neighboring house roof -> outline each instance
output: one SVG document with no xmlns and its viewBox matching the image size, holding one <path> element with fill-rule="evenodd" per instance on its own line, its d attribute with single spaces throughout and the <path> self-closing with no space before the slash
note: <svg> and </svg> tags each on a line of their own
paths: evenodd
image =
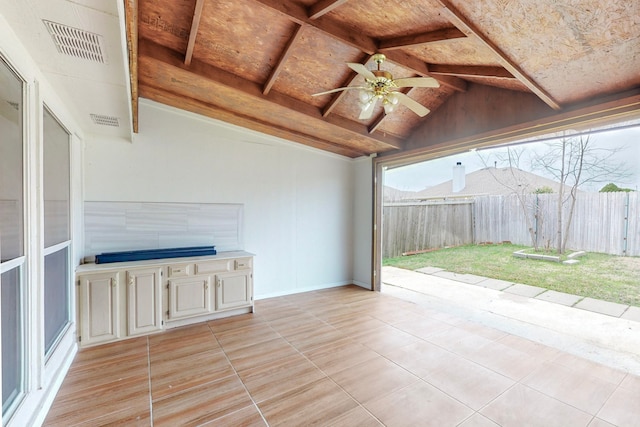
<svg viewBox="0 0 640 427">
<path fill-rule="evenodd" d="M 502 168 L 488 167 L 465 175 L 465 183 L 464 187 L 461 191 L 454 193 L 452 189 L 453 183 L 453 179 L 415 193 L 410 197 L 413 199 L 421 199 L 455 197 L 469 197 L 481 195 L 504 195 L 517 193 L 521 194 L 532 193 L 543 187 L 549 187 L 556 193 L 558 192 L 560 183 L 538 175 L 512 167 Z M 570 187 L 565 185 L 565 191 L 569 191 Z"/>
<path fill-rule="evenodd" d="M 415 199 L 416 192 L 412 191 L 399 190 L 393 187 L 384 186 L 383 191 L 383 198 L 385 202 L 392 202 L 402 200 L 411 199 Z"/>
</svg>

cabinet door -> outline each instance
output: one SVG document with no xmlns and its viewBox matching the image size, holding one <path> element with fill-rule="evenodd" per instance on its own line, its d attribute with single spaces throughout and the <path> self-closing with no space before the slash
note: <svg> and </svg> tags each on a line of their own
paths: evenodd
<svg viewBox="0 0 640 427">
<path fill-rule="evenodd" d="M 222 310 L 241 307 L 246 307 L 252 305 L 252 276 L 250 270 L 241 270 L 216 275 L 216 310 Z"/>
<path fill-rule="evenodd" d="M 80 277 L 80 281 L 81 345 L 94 344 L 116 340 L 120 337 L 119 320 L 119 284 L 117 271 L 110 273 L 94 274 Z"/>
<path fill-rule="evenodd" d="M 210 279 L 208 276 L 202 277 L 194 277 L 175 279 L 169 280 L 169 308 L 168 313 L 169 319 L 176 319 L 190 317 L 205 314 L 211 311 L 210 296 Z"/>
<path fill-rule="evenodd" d="M 161 269 L 157 268 L 127 271 L 127 281 L 128 285 L 127 300 L 128 306 L 127 321 L 128 327 L 127 332 L 129 336 L 144 334 L 160 330 L 162 329 L 162 304 L 161 281 Z"/>
</svg>

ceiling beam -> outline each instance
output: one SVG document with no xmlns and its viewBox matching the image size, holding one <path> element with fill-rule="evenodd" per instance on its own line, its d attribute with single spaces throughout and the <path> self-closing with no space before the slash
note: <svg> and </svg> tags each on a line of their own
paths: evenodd
<svg viewBox="0 0 640 427">
<path fill-rule="evenodd" d="M 465 34 L 457 28 L 447 28 L 445 29 L 437 30 L 419 34 L 415 34 L 379 40 L 379 50 L 384 53 L 389 50 L 391 50 L 408 47 L 415 47 L 423 45 L 462 38 L 466 38 Z"/>
<path fill-rule="evenodd" d="M 334 9 L 347 2 L 347 0 L 321 0 L 310 7 L 309 14 L 309 18 L 313 20 L 318 18 L 327 13 L 328 13 Z"/>
<path fill-rule="evenodd" d="M 276 11 L 299 25 L 307 24 L 323 32 L 332 38 L 356 48 L 369 55 L 377 53 L 379 48 L 378 41 L 359 32 L 345 30 L 334 23 L 321 17 L 317 19 L 310 19 L 306 9 L 302 6 L 291 1 L 265 0 L 255 0 L 258 2 Z M 399 52 L 389 52 L 386 56 L 396 64 L 409 69 L 422 76 L 429 76 L 426 64 L 414 58 Z M 462 91 L 466 90 L 466 83 L 460 79 L 449 76 L 437 77 L 440 83 L 457 91 Z"/>
<path fill-rule="evenodd" d="M 443 12 L 448 19 L 459 29 L 469 36 L 475 37 L 494 53 L 506 69 L 530 90 L 534 93 L 543 101 L 552 108 L 556 110 L 562 109 L 560 105 L 551 95 L 532 79 L 493 42 L 486 36 L 469 20 L 448 0 L 437 0 L 444 8 Z"/>
<path fill-rule="evenodd" d="M 467 91 L 467 83 L 463 80 L 456 77 L 448 76 L 432 76 L 430 73 L 430 69 L 426 63 L 414 57 L 399 51 L 392 51 L 394 50 L 386 52 L 385 55 L 389 61 L 413 71 L 420 76 L 425 77 L 433 77 L 437 79 L 439 83 L 456 91 L 463 92 Z"/>
<path fill-rule="evenodd" d="M 126 33 L 129 63 L 129 69 L 131 105 L 132 123 L 132 129 L 134 133 L 138 133 L 139 122 L 138 121 L 138 35 L 138 4 L 137 0 L 126 0 L 125 5 Z"/>
<path fill-rule="evenodd" d="M 296 27 L 291 37 L 288 41 L 283 51 L 283 52 L 274 68 L 272 70 L 270 75 L 264 85 L 263 90 L 263 94 L 267 95 L 271 89 L 291 53 L 292 48 L 299 39 L 303 29 L 303 25 L 296 24 Z"/>
<path fill-rule="evenodd" d="M 190 65 L 192 58 L 194 48 L 200 22 L 202 15 L 204 0 L 197 0 L 195 6 L 189 38 L 186 52 L 184 61 L 186 65 Z"/>
<path fill-rule="evenodd" d="M 260 85 L 206 63 L 197 60 L 193 61 L 190 67 L 186 67 L 181 61 L 177 60 L 175 51 L 146 39 L 140 39 L 140 58 L 148 58 L 156 63 L 181 69 L 188 73 L 188 78 L 181 79 L 176 76 L 171 77 L 169 82 L 164 82 L 171 86 L 180 85 L 197 99 L 203 88 L 197 87 L 198 81 L 207 81 L 211 85 L 217 85 L 242 94 L 258 101 L 268 102 L 283 109 L 283 111 L 292 111 L 296 114 L 302 114 L 310 119 L 332 124 L 344 132 L 358 138 L 364 137 L 373 145 L 396 149 L 401 148 L 402 140 L 395 137 L 378 135 L 374 136 L 369 135 L 367 127 L 361 123 L 346 119 L 335 118 L 323 119 L 320 109 L 304 102 L 273 90 L 268 95 L 264 95 Z M 156 80 L 155 73 L 161 70 L 146 70 L 147 74 L 151 79 Z M 240 105 L 246 106 L 246 99 L 234 100 Z"/>
<path fill-rule="evenodd" d="M 428 66 L 431 74 L 438 75 L 448 75 L 462 77 L 481 77 L 502 78 L 515 79 L 515 77 L 504 68 L 497 66 L 467 66 L 439 64 L 429 64 Z"/>
</svg>

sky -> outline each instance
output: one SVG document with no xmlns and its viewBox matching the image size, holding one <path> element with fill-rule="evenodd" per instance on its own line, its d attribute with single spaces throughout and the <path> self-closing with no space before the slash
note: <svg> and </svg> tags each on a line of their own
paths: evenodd
<svg viewBox="0 0 640 427">
<path fill-rule="evenodd" d="M 456 162 L 461 162 L 465 167 L 466 174 L 470 173 L 488 166 L 493 166 L 499 155 L 507 152 L 505 146 L 488 149 L 480 149 L 476 151 L 468 151 L 454 155 L 398 168 L 386 170 L 384 181 L 386 186 L 406 191 L 418 191 L 452 179 L 452 170 Z M 614 148 L 621 148 L 613 161 L 616 165 L 628 168 L 632 175 L 623 182 L 619 180 L 613 180 L 618 187 L 640 190 L 640 122 L 638 125 L 630 128 L 598 132 L 590 135 L 590 140 L 595 146 L 607 149 Z M 512 146 L 512 148 L 525 148 L 525 155 L 519 164 L 520 168 L 553 179 L 549 174 L 532 168 L 530 159 L 531 153 L 542 153 L 548 149 L 549 144 L 557 143 L 557 139 L 540 142 L 534 142 Z M 597 191 L 612 180 L 595 183 L 580 189 L 587 191 Z M 497 167 L 509 167 L 508 162 L 498 162 Z"/>
</svg>

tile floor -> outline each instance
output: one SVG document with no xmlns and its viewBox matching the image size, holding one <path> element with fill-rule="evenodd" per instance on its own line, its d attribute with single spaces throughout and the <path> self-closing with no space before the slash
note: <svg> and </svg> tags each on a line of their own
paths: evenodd
<svg viewBox="0 0 640 427">
<path fill-rule="evenodd" d="M 45 426 L 96 426 L 101 425 L 152 426 L 381 426 L 545 426 L 600 426 L 640 426 L 640 377 L 584 359 L 550 347 L 405 300 L 351 286 L 256 301 L 256 313 L 179 328 L 155 335 L 80 350 L 45 421 Z"/>
</svg>

